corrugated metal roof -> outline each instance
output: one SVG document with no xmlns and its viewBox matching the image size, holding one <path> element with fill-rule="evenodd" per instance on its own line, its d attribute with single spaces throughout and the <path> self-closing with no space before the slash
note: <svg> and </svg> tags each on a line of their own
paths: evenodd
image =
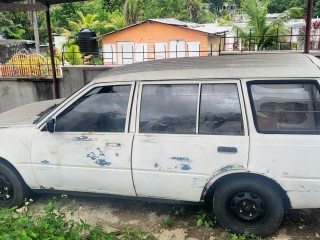
<svg viewBox="0 0 320 240">
<path fill-rule="evenodd" d="M 149 21 L 150 21 L 166 24 L 178 26 L 187 27 L 189 23 L 185 22 L 172 18 L 164 18 L 162 19 L 149 19 Z"/>
<path fill-rule="evenodd" d="M 232 28 L 233 27 L 225 26 L 219 26 L 216 24 L 211 23 L 205 24 L 199 24 L 191 22 L 185 22 L 172 18 L 165 18 L 161 19 L 150 19 L 146 21 L 139 23 L 120 29 L 114 31 L 97 37 L 95 38 L 97 39 L 101 38 L 101 37 L 113 34 L 119 31 L 123 31 L 124 30 L 144 23 L 149 21 L 151 22 L 155 22 L 169 25 L 173 25 L 179 27 L 185 28 L 214 35 L 219 35 L 223 33 L 229 32 Z"/>
<path fill-rule="evenodd" d="M 246 55 L 234 55 L 210 57 L 179 58 L 175 59 L 166 59 L 162 60 L 139 63 L 118 67 L 100 75 L 96 81 L 124 81 L 147 80 L 180 79 L 215 78 L 277 78 L 320 78 L 320 60 L 310 55 L 298 54 L 250 54 Z"/>
<path fill-rule="evenodd" d="M 222 34 L 228 32 L 232 30 L 232 27 L 228 26 L 218 26 L 217 24 L 211 23 L 207 23 L 209 24 L 190 24 L 189 23 L 188 28 L 199 31 L 207 33 L 214 35 L 217 35 Z"/>
</svg>

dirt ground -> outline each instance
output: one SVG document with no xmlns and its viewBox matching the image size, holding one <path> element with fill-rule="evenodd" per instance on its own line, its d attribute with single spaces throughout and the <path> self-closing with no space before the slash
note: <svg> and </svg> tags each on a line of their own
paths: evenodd
<svg viewBox="0 0 320 240">
<path fill-rule="evenodd" d="M 108 231 L 112 231 L 121 230 L 127 227 L 133 230 L 141 230 L 146 231 L 155 237 L 160 240 L 168 240 L 172 239 L 179 240 L 192 240 L 196 239 L 221 240 L 229 239 L 230 234 L 223 229 L 217 224 L 210 228 L 203 226 L 197 227 L 196 224 L 199 217 L 199 213 L 204 212 L 211 215 L 210 206 L 196 205 L 188 205 L 160 203 L 132 200 L 110 198 L 84 197 L 69 195 L 67 200 L 62 199 L 60 195 L 48 194 L 36 194 L 34 197 L 33 207 L 40 208 L 46 203 L 54 198 L 57 200 L 58 204 L 72 206 L 75 211 L 75 218 L 84 220 L 91 225 L 100 225 Z M 320 209 L 312 210 L 297 210 L 287 213 L 282 225 L 277 233 L 264 239 L 286 240 L 315 239 L 320 239 Z"/>
</svg>

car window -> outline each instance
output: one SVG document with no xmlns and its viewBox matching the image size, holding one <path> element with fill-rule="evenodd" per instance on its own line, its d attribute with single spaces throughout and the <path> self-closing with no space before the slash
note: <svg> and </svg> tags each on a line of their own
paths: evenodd
<svg viewBox="0 0 320 240">
<path fill-rule="evenodd" d="M 243 135 L 244 131 L 243 128 L 241 110 L 240 106 L 239 97 L 236 84 L 202 84 L 201 91 L 200 111 L 199 128 L 199 133 L 205 134 L 226 135 Z"/>
<path fill-rule="evenodd" d="M 293 83 L 287 84 L 283 83 L 267 84 L 251 84 L 251 95 L 255 113 L 255 119 L 258 129 L 258 130 L 265 131 L 290 132 L 299 133 L 299 131 L 314 131 L 320 129 L 320 106 L 319 91 L 315 83 Z"/>
<path fill-rule="evenodd" d="M 126 117 L 131 85 L 124 85 L 122 86 L 106 86 L 94 88 L 76 101 L 65 110 L 61 114 L 57 116 L 56 121 L 55 132 L 125 132 L 125 127 Z"/>
<path fill-rule="evenodd" d="M 155 133 L 178 134 L 190 134 L 231 135 L 244 135 L 241 111 L 238 92 L 236 84 L 211 84 L 180 84 L 144 85 L 142 91 L 141 107 L 140 114 L 139 131 L 142 133 Z M 199 118 L 197 115 L 197 110 L 200 98 Z M 198 92 L 200 87 L 201 93 Z"/>
<path fill-rule="evenodd" d="M 196 119 L 197 111 L 198 89 L 198 84 L 183 85 L 165 84 L 163 85 L 144 85 L 143 87 L 141 104 L 140 121 L 139 130 L 143 133 L 161 133 L 184 134 L 189 134 L 196 133 Z"/>
</svg>

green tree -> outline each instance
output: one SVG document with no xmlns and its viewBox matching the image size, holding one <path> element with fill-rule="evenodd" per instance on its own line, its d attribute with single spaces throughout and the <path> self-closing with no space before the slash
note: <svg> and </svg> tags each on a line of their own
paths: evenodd
<svg viewBox="0 0 320 240">
<path fill-rule="evenodd" d="M 290 8 L 294 7 L 298 7 L 303 9 L 303 13 L 305 16 L 306 12 L 307 4 L 307 0 L 280 0 L 282 1 L 276 0 L 270 0 L 268 6 L 268 12 L 271 13 L 280 13 Z"/>
<path fill-rule="evenodd" d="M 221 9 L 223 6 L 223 2 L 224 4 L 225 0 L 205 0 L 206 3 L 209 3 L 209 7 L 210 11 L 217 14 L 218 13 L 218 9 Z"/>
<path fill-rule="evenodd" d="M 243 5 L 243 12 L 247 15 L 248 19 L 247 26 L 243 28 L 236 25 L 232 22 L 222 20 L 221 23 L 233 26 L 234 30 L 238 31 L 239 35 L 245 39 L 248 39 L 249 32 L 250 30 L 253 37 L 254 35 L 254 42 L 260 50 L 266 47 L 274 45 L 274 43 L 276 40 L 274 36 L 278 33 L 281 34 L 289 34 L 289 30 L 283 24 L 289 20 L 303 10 L 300 8 L 291 8 L 283 12 L 275 19 L 271 21 L 272 22 L 267 21 L 268 7 L 268 0 L 244 0 Z"/>
<path fill-rule="evenodd" d="M 124 6 L 124 8 L 123 13 L 126 21 L 126 25 L 129 26 L 133 24 L 137 23 L 140 9 L 141 5 L 142 2 L 139 0 L 126 0 Z"/>
<path fill-rule="evenodd" d="M 102 2 L 103 9 L 107 12 L 113 12 L 117 10 L 118 10 L 122 11 L 123 9 L 124 3 L 125 5 L 125 0 L 101 0 Z"/>
<path fill-rule="evenodd" d="M 109 14 L 108 15 L 107 26 L 110 27 L 114 28 L 114 30 L 119 29 L 126 27 L 126 21 L 124 15 L 119 11 L 121 10 L 116 10 Z"/>
<path fill-rule="evenodd" d="M 161 0 L 163 1 L 155 0 L 144 0 L 143 3 L 142 8 L 140 12 L 139 19 L 143 21 L 154 18 L 175 18 L 181 20 L 185 20 L 189 21 L 190 20 L 188 8 L 185 4 L 184 0 Z"/>
<path fill-rule="evenodd" d="M 320 17 L 320 0 L 315 0 L 314 4 L 313 13 L 313 17 Z"/>
<path fill-rule="evenodd" d="M 33 39 L 33 29 L 31 28 L 30 21 L 29 21 L 27 13 L 23 12 L 24 13 L 5 11 L 7 12 L 0 12 L 0 30 L 4 37 L 8 39 L 29 39 L 29 40 Z"/>
</svg>

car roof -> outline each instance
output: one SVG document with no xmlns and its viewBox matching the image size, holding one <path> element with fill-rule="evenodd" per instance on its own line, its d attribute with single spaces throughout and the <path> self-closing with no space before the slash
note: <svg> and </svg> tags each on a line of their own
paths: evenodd
<svg viewBox="0 0 320 240">
<path fill-rule="evenodd" d="M 149 80 L 161 80 L 184 79 L 202 79 L 206 78 L 213 79 L 226 79 L 277 78 L 320 78 L 320 60 L 313 56 L 305 54 L 290 54 L 286 53 L 270 54 L 252 54 L 230 55 L 203 57 L 175 58 L 151 61 L 132 64 L 121 66 L 105 72 L 98 76 L 92 83 L 103 82 L 126 81 Z"/>
</svg>

